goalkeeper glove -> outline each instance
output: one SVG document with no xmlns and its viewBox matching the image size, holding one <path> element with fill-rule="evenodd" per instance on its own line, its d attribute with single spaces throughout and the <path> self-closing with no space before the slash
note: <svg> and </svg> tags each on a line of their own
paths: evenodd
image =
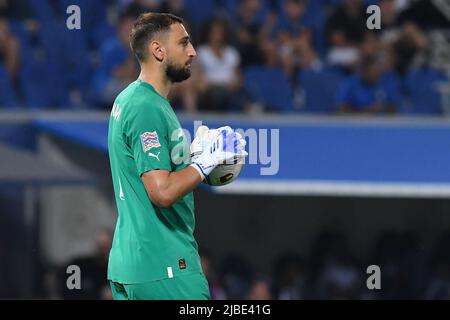
<svg viewBox="0 0 450 320">
<path fill-rule="evenodd" d="M 245 141 L 240 134 L 235 133 L 230 127 L 224 127 L 214 130 L 208 130 L 208 127 L 203 126 L 198 129 L 196 138 L 194 140 L 191 146 L 192 162 L 191 166 L 197 170 L 203 179 L 219 164 L 229 163 L 233 163 L 247 156 L 247 153 L 244 149 L 245 145 Z"/>
<path fill-rule="evenodd" d="M 228 132 L 233 133 L 233 130 L 229 126 L 221 127 L 217 129 L 210 129 L 206 126 L 200 126 L 197 130 L 195 138 L 192 143 L 190 148 L 191 154 L 191 159 L 194 160 L 202 153 L 202 151 L 206 149 L 216 135 L 218 131 L 222 130 L 226 130 Z M 241 134 L 236 133 L 237 143 L 235 151 L 245 150 L 246 143 L 245 139 L 243 139 Z"/>
</svg>

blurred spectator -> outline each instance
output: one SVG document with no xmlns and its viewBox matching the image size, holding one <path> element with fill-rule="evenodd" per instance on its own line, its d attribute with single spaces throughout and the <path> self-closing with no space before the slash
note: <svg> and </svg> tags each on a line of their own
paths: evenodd
<svg viewBox="0 0 450 320">
<path fill-rule="evenodd" d="M 390 43 L 390 50 L 392 65 L 395 70 L 401 75 L 405 75 L 414 62 L 419 53 L 424 51 L 427 47 L 427 40 L 421 31 L 412 23 L 406 23 L 401 27 L 400 32 L 397 38 Z"/>
<path fill-rule="evenodd" d="M 268 279 L 267 281 L 264 277 L 260 277 L 256 279 L 255 279 L 252 283 L 245 298 L 247 300 L 272 300 L 274 299 L 270 289 L 270 285 Z"/>
<path fill-rule="evenodd" d="M 0 16 L 0 63 L 4 65 L 9 77 L 12 81 L 16 81 L 18 74 L 19 67 L 20 61 L 20 45 L 18 40 L 11 31 L 9 27 L 9 22 L 7 18 Z"/>
<path fill-rule="evenodd" d="M 367 30 L 365 8 L 361 0 L 344 0 L 341 6 L 340 5 L 330 17 L 327 24 L 327 37 L 329 45 L 329 50 L 327 58 L 328 63 L 344 68 L 346 70 L 352 69 L 358 58 L 359 52 L 359 45 L 362 43 L 365 31 Z"/>
<path fill-rule="evenodd" d="M 385 230 L 379 237 L 373 250 L 374 254 L 372 258 L 380 268 L 383 275 L 382 286 L 382 291 L 377 292 L 377 298 L 386 299 L 413 299 L 418 298 L 417 293 L 419 286 L 419 279 L 418 274 L 421 270 L 421 259 L 419 254 L 418 240 L 415 234 L 407 232 L 402 232 L 391 230 Z"/>
<path fill-rule="evenodd" d="M 386 56 L 385 47 L 380 37 L 377 33 L 371 31 L 367 31 L 364 35 L 364 37 L 360 47 L 360 57 L 364 57 L 371 56 L 377 58 L 383 65 L 386 61 Z"/>
<path fill-rule="evenodd" d="M 318 284 L 319 293 L 318 299 L 337 300 L 341 300 L 348 299 L 353 300 L 359 298 L 361 290 L 361 284 L 365 282 L 359 273 L 357 267 L 349 261 L 341 260 L 336 262 L 327 264 L 323 269 L 320 280 Z"/>
<path fill-rule="evenodd" d="M 20 64 L 20 45 L 18 39 L 13 34 L 10 29 L 8 20 L 5 16 L 0 16 L 0 101 L 0 107 L 13 107 L 17 105 L 17 98 L 15 88 L 15 84 L 17 83 Z"/>
<path fill-rule="evenodd" d="M 224 20 L 216 19 L 210 22 L 204 29 L 208 31 L 206 37 L 206 44 L 202 45 L 197 49 L 198 71 L 196 81 L 199 95 L 198 100 L 199 109 L 205 111 L 224 111 L 230 108 L 238 110 L 242 110 L 247 101 L 246 94 L 243 89 L 240 71 L 240 57 L 238 52 L 234 47 L 230 45 L 227 36 L 229 33 L 227 24 Z"/>
<path fill-rule="evenodd" d="M 448 11 L 448 2 L 444 1 L 414 0 L 416 1 L 407 1 L 408 6 L 405 9 L 402 14 L 403 21 L 408 21 L 413 23 L 423 30 L 427 31 L 433 28 L 441 28 L 445 29 L 449 26 Z"/>
<path fill-rule="evenodd" d="M 275 298 L 279 300 L 299 300 L 304 298 L 305 282 L 304 266 L 300 257 L 295 254 L 284 254 L 276 260 L 273 277 L 275 282 Z"/>
<path fill-rule="evenodd" d="M 211 253 L 208 251 L 202 250 L 200 253 L 202 269 L 208 281 L 210 292 L 211 300 L 225 300 L 227 297 L 223 287 L 221 281 L 218 277 L 214 262 Z"/>
<path fill-rule="evenodd" d="M 261 0 L 243 0 L 238 3 L 237 14 L 233 22 L 234 29 L 237 39 L 238 49 L 242 59 L 242 66 L 245 67 L 251 65 L 266 64 L 273 64 L 275 49 L 271 43 L 265 39 L 267 38 L 269 32 L 273 27 L 275 19 L 275 15 L 273 13 L 268 15 L 265 17 L 260 15 L 262 4 Z"/>
<path fill-rule="evenodd" d="M 360 73 L 351 76 L 341 84 L 336 95 L 336 100 L 335 104 L 339 112 L 348 113 L 390 113 L 395 112 L 401 102 L 399 88 L 389 81 L 383 81 L 381 66 L 376 58 L 369 56 L 363 58 L 360 63 Z"/>
<path fill-rule="evenodd" d="M 278 23 L 274 31 L 277 49 L 276 51 L 286 72 L 291 74 L 298 68 L 299 64 L 298 58 L 300 52 L 313 52 L 311 36 L 312 36 L 311 31 L 303 22 L 303 17 L 305 13 L 305 0 L 285 0 L 283 8 L 283 14 Z"/>
<path fill-rule="evenodd" d="M 109 283 L 106 276 L 109 254 L 112 242 L 112 235 L 111 230 L 100 230 L 96 235 L 96 248 L 93 255 L 76 258 L 68 263 L 68 265 L 75 265 L 79 267 L 82 273 L 81 282 L 81 290 L 68 290 L 66 286 L 67 275 L 66 272 L 66 266 L 62 268 L 61 273 L 60 283 L 63 299 L 93 299 L 97 300 L 102 299 L 106 300 L 112 298 L 110 291 Z"/>
<path fill-rule="evenodd" d="M 100 54 L 100 65 L 95 76 L 93 81 L 94 95 L 98 99 L 98 103 L 104 108 L 110 108 L 117 94 L 138 77 L 138 65 L 129 45 L 129 37 L 136 16 L 126 13 L 120 19 L 117 35 L 105 40 L 101 47 Z"/>
<path fill-rule="evenodd" d="M 379 4 L 381 12 L 381 20 L 382 28 L 377 31 L 387 53 L 388 62 L 393 69 L 403 76 L 408 70 L 418 54 L 427 48 L 427 40 L 423 33 L 414 22 L 406 19 L 404 14 L 397 8 L 395 0 L 380 0 Z M 381 47 L 376 49 L 381 51 Z"/>
<path fill-rule="evenodd" d="M 335 230 L 325 230 L 319 234 L 314 242 L 311 252 L 311 256 L 308 275 L 308 282 L 306 287 L 308 294 L 307 298 L 324 299 L 356 299 L 359 287 L 356 285 L 364 282 L 359 279 L 357 269 L 358 263 L 349 250 L 347 239 L 343 234 Z"/>
<path fill-rule="evenodd" d="M 303 47 L 297 52 L 298 56 L 298 66 L 300 70 L 313 70 L 317 71 L 323 69 L 324 65 L 320 58 L 311 46 L 307 46 Z"/>
<path fill-rule="evenodd" d="M 444 299 L 446 300 L 450 299 L 450 256 L 448 252 L 448 249 L 450 245 L 450 232 L 448 231 L 441 235 L 440 239 L 435 244 L 431 258 L 429 262 L 431 274 L 427 282 L 427 286 L 425 287 L 424 298 L 427 299 L 440 300 Z"/>
<path fill-rule="evenodd" d="M 237 254 L 230 254 L 222 261 L 221 266 L 220 276 L 223 282 L 225 288 L 226 294 L 228 299 L 234 300 L 239 299 L 237 300 L 244 299 L 250 287 L 250 282 L 252 278 L 252 270 L 246 260 L 241 256 Z"/>
<path fill-rule="evenodd" d="M 395 4 L 396 0 L 379 0 L 378 5 L 380 8 L 381 20 L 381 24 L 382 28 L 376 31 L 380 33 L 382 41 L 387 43 L 391 42 L 398 37 L 401 22 L 400 19 L 400 11 L 396 8 Z"/>
</svg>

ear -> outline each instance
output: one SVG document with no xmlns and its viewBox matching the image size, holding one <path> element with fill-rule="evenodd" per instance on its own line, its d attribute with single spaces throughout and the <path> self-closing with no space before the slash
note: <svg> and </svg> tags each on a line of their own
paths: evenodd
<svg viewBox="0 0 450 320">
<path fill-rule="evenodd" d="M 165 49 L 161 44 L 160 42 L 156 41 L 151 41 L 150 46 L 150 51 L 157 61 L 162 62 L 164 58 L 165 54 Z"/>
</svg>

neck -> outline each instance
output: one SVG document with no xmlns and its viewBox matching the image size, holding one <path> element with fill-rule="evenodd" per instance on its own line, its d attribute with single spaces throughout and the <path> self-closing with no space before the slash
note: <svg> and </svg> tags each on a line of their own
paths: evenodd
<svg viewBox="0 0 450 320">
<path fill-rule="evenodd" d="M 150 84 L 160 95 L 166 98 L 168 97 L 171 87 L 172 83 L 167 78 L 164 72 L 161 68 L 150 68 L 147 66 L 142 65 L 140 74 L 139 79 L 145 82 Z"/>
</svg>

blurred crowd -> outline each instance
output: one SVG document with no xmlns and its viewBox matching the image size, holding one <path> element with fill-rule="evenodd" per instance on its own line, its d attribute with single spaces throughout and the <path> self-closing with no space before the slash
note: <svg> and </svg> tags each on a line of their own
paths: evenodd
<svg viewBox="0 0 450 320">
<path fill-rule="evenodd" d="M 183 17 L 197 51 L 197 56 L 192 78 L 176 86 L 172 93 L 171 102 L 176 109 L 191 112 L 203 111 L 251 113 L 273 112 L 362 113 L 446 114 L 450 109 L 450 61 L 450 12 L 448 7 L 436 1 L 414 0 L 152 0 L 38 0 L 0 0 L 0 104 L 1 108 L 58 109 L 86 109 L 109 110 L 117 93 L 138 77 L 139 67 L 129 47 L 128 37 L 135 18 L 142 12 L 170 12 Z M 81 30 L 69 30 L 66 26 L 66 7 L 75 3 L 81 8 Z M 370 30 L 367 25 L 368 18 L 367 7 L 374 4 L 379 6 L 381 29 Z"/>
<path fill-rule="evenodd" d="M 316 299 L 450 299 L 450 262 L 448 251 L 450 244 L 450 231 L 444 232 L 430 248 L 425 248 L 415 232 L 387 230 L 380 233 L 370 248 L 364 252 L 363 257 L 353 253 L 345 235 L 337 230 L 325 229 L 314 238 L 307 253 L 303 255 L 293 252 L 282 253 L 273 261 L 271 269 L 266 273 L 256 272 L 244 257 L 236 253 L 221 257 L 208 250 L 200 250 L 203 271 L 208 279 L 212 300 L 242 299 L 247 300 L 291 300 Z M 81 290 L 68 290 L 66 286 L 67 275 L 65 267 L 48 272 L 44 282 L 43 298 L 84 299 L 112 299 L 108 283 L 105 277 L 111 238 L 111 233 L 103 229 L 97 236 L 97 252 L 90 256 L 75 258 L 67 264 L 78 265 L 82 271 Z M 381 274 L 380 282 L 381 290 L 368 290 L 366 284 L 367 279 L 372 273 L 368 274 L 366 268 L 371 265 L 379 266 Z"/>
</svg>

